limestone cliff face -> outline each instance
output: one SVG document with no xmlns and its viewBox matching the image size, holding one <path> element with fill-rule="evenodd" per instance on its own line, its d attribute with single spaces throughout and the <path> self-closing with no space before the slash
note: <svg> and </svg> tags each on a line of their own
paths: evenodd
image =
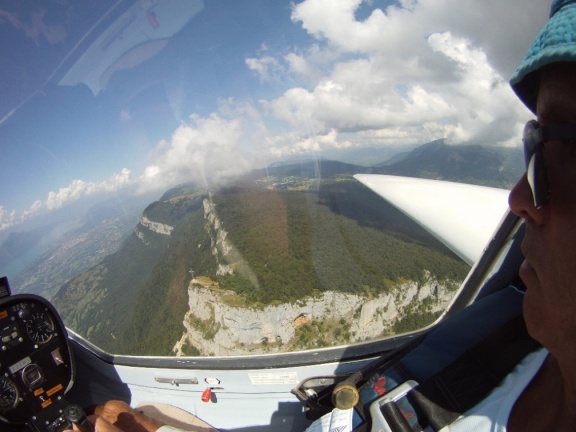
<svg viewBox="0 0 576 432">
<path fill-rule="evenodd" d="M 223 227 L 220 220 L 216 214 L 215 205 L 208 197 L 203 200 L 204 214 L 204 218 L 207 223 L 206 227 L 211 239 L 211 247 L 212 255 L 215 257 L 218 264 L 217 275 L 219 276 L 234 273 L 233 269 L 231 265 L 226 263 L 228 261 L 228 256 L 232 250 L 232 246 L 227 240 L 228 233 Z"/>
<path fill-rule="evenodd" d="M 142 216 L 138 224 L 135 229 L 135 233 L 138 238 L 146 245 L 150 244 L 146 239 L 145 231 L 151 231 L 155 233 L 167 236 L 170 236 L 173 229 L 173 227 L 169 225 L 157 222 L 150 220 L 147 216 Z"/>
<path fill-rule="evenodd" d="M 204 208 L 204 217 L 206 221 L 206 228 L 211 239 L 211 248 L 212 254 L 215 258 L 218 265 L 216 275 L 220 276 L 237 273 L 243 276 L 251 282 L 253 286 L 258 287 L 259 284 L 256 276 L 244 259 L 242 255 L 228 239 L 228 234 L 218 216 L 216 210 L 216 206 L 209 198 L 205 198 L 203 202 Z"/>
<path fill-rule="evenodd" d="M 146 227 L 152 231 L 160 234 L 170 236 L 173 229 L 173 227 L 169 225 L 157 222 L 152 221 L 145 216 L 140 219 L 140 225 Z"/>
<path fill-rule="evenodd" d="M 299 327 L 312 322 L 328 321 L 346 325 L 353 336 L 349 342 L 354 342 L 372 339 L 385 335 L 396 321 L 418 305 L 426 304 L 425 308 L 427 312 L 436 312 L 444 309 L 454 293 L 429 276 L 423 284 L 409 282 L 395 288 L 388 294 L 383 294 L 371 299 L 356 295 L 334 292 L 325 292 L 321 296 L 304 299 L 295 304 L 282 304 L 258 309 L 230 306 L 226 303 L 225 298 L 233 293 L 203 285 L 196 280 L 191 281 L 188 289 L 189 301 L 189 310 L 184 319 L 185 333 L 180 344 L 186 341 L 197 348 L 204 355 L 224 356 L 284 351 L 290 344 Z"/>
</svg>

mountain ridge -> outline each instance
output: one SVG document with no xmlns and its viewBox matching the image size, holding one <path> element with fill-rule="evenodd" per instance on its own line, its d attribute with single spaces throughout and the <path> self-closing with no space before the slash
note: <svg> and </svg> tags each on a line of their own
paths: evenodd
<svg viewBox="0 0 576 432">
<path fill-rule="evenodd" d="M 387 163 L 374 165 L 373 173 L 433 179 L 465 183 L 510 189 L 523 174 L 524 166 L 521 150 L 514 148 L 501 148 L 476 145 L 447 145 L 444 140 L 436 140 L 418 147 L 410 152 L 399 155 Z"/>
<path fill-rule="evenodd" d="M 255 170 L 233 186 L 210 192 L 191 184 L 184 184 L 166 191 L 161 198 L 146 207 L 138 224 L 120 250 L 89 271 L 64 284 L 53 299 L 68 325 L 102 348 L 111 352 L 128 354 L 171 355 L 175 341 L 181 339 L 191 281 L 200 275 L 210 277 L 224 290 L 235 293 L 236 302 L 248 308 L 262 308 L 268 305 L 292 303 L 330 291 L 354 294 L 371 298 L 394 288 L 408 279 L 418 284 L 426 271 L 450 286 L 463 278 L 467 270 L 445 247 L 429 237 L 397 211 L 350 177 L 359 172 L 378 172 L 397 175 L 401 172 L 419 176 L 469 178 L 479 183 L 496 182 L 502 187 L 509 179 L 505 176 L 493 176 L 494 172 L 507 173 L 513 169 L 493 169 L 504 164 L 493 152 L 476 147 L 450 147 L 440 140 L 420 147 L 384 166 L 366 167 L 324 159 L 273 165 L 264 170 Z M 491 169 L 466 171 L 471 154 L 488 163 Z M 447 159 L 456 161 L 450 169 L 443 171 L 435 165 Z M 195 320 L 197 327 L 215 330 L 215 322 Z M 430 317 L 430 309 L 418 312 Z M 226 238 L 229 246 L 223 246 L 222 238 Z"/>
</svg>

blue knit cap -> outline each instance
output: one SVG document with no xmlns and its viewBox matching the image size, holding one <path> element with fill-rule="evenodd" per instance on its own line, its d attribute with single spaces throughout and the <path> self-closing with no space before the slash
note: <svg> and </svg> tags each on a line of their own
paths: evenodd
<svg viewBox="0 0 576 432">
<path fill-rule="evenodd" d="M 576 0 L 554 0 L 551 7 L 550 19 L 537 36 L 524 59 L 511 79 L 510 84 L 518 96 L 531 111 L 535 113 L 539 80 L 538 70 L 545 65 L 557 62 L 576 62 Z"/>
</svg>

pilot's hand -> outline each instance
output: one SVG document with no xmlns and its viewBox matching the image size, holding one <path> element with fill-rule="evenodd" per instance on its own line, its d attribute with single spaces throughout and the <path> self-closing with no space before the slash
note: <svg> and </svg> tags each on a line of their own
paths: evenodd
<svg viewBox="0 0 576 432">
<path fill-rule="evenodd" d="M 109 423 L 109 422 L 102 418 L 97 416 L 92 416 L 92 423 L 94 426 L 94 432 L 123 432 L 122 430 Z"/>
<path fill-rule="evenodd" d="M 146 416 L 131 408 L 127 403 L 120 401 L 108 401 L 103 405 L 99 405 L 94 412 L 96 416 L 95 428 L 97 432 L 115 432 L 119 430 L 125 432 L 155 432 L 162 424 L 151 418 Z M 99 424 L 98 419 L 106 420 Z M 115 428 L 111 430 L 106 423 Z"/>
<path fill-rule="evenodd" d="M 95 432 L 123 432 L 123 431 L 114 426 L 104 419 L 100 417 L 94 415 L 87 418 L 94 427 Z M 72 430 L 67 430 L 63 432 L 84 432 L 79 429 L 75 424 Z"/>
<path fill-rule="evenodd" d="M 113 400 L 97 407 L 94 415 L 88 417 L 89 421 L 95 426 L 95 432 L 154 432 L 163 425 L 149 417 L 148 417 L 133 409 L 125 402 Z"/>
</svg>

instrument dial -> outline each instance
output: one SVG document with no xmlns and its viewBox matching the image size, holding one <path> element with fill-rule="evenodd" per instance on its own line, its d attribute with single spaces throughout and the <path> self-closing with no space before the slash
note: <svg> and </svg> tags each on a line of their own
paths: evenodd
<svg viewBox="0 0 576 432">
<path fill-rule="evenodd" d="M 43 344 L 49 342 L 54 335 L 54 323 L 49 313 L 44 310 L 39 311 L 33 311 L 25 322 L 26 331 L 29 337 L 35 342 L 39 344 Z"/>
<path fill-rule="evenodd" d="M 5 412 L 10 410 L 14 408 L 18 403 L 19 394 L 16 386 L 12 380 L 5 376 L 0 377 L 0 411 Z"/>
</svg>

